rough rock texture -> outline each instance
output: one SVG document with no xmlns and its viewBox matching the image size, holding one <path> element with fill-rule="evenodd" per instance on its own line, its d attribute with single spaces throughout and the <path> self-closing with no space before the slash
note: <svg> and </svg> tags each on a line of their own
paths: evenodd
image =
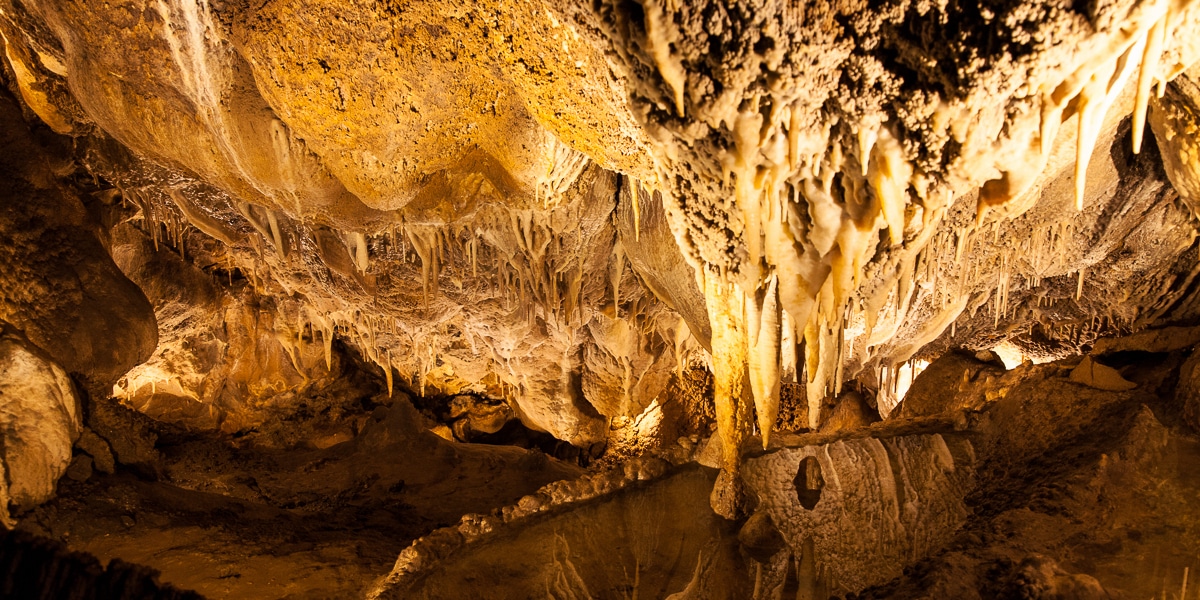
<svg viewBox="0 0 1200 600">
<path fill-rule="evenodd" d="M 909 417 L 930 416 L 965 409 L 980 409 L 991 399 L 986 397 L 986 382 L 997 379 L 1004 375 L 1004 370 L 998 365 L 982 362 L 971 356 L 956 352 L 949 352 L 936 359 L 914 379 L 903 400 L 892 413 L 897 416 Z"/>
<path fill-rule="evenodd" d="M 72 456 L 71 449 L 81 430 L 81 410 L 74 386 L 63 370 L 38 350 L 14 335 L 6 333 L 0 340 L 0 457 L 0 521 L 6 528 L 13 525 L 9 508 L 30 509 L 54 496 L 56 481 L 65 473 Z"/>
<path fill-rule="evenodd" d="M 1193 534 L 1198 522 L 1189 507 L 1194 488 L 1195 440 L 1161 424 L 1162 407 L 1109 404 L 1103 419 L 1076 422 L 1084 426 L 1079 437 L 1051 449 L 1026 468 L 991 471 L 999 484 L 968 499 L 976 514 L 941 554 L 911 566 L 900 579 L 858 595 L 867 598 L 956 598 L 1043 597 L 1057 588 L 1060 596 L 1081 598 L 1175 596 L 1194 592 L 1194 579 L 1184 583 L 1195 569 Z"/>
<path fill-rule="evenodd" d="M 243 281 L 237 286 L 221 286 L 208 274 L 171 252 L 155 251 L 154 242 L 131 224 L 121 224 L 112 230 L 111 251 L 118 266 L 145 291 L 154 306 L 159 328 L 159 344 L 154 354 L 119 380 L 113 393 L 141 412 L 158 420 L 183 424 L 198 429 L 243 430 L 260 424 L 267 404 L 288 403 L 307 389 L 328 387 L 341 368 L 342 352 L 300 339 L 281 338 L 275 319 L 283 318 L 275 302 L 254 294 L 253 287 Z"/>
<path fill-rule="evenodd" d="M 464 12 L 448 4 L 359 8 L 351 20 L 320 17 L 344 6 L 302 2 L 258 7 L 182 2 L 140 9 L 132 5 L 98 13 L 58 4 L 13 4 L 3 20 L 14 56 L 25 56 L 17 87 L 35 100 L 29 108 L 80 119 L 63 133 L 90 134 L 85 162 L 135 204 L 142 229 L 155 241 L 164 240 L 197 263 L 247 275 L 261 295 L 271 298 L 275 335 L 298 340 L 347 336 L 370 359 L 419 390 L 470 391 L 508 400 L 527 424 L 582 446 L 603 438 L 603 414 L 640 413 L 606 397 L 620 380 L 635 392 L 642 408 L 665 386 L 675 324 L 632 278 L 619 251 L 612 261 L 615 178 L 591 162 L 647 178 L 652 160 L 645 135 L 625 109 L 621 80 L 601 67 L 603 56 L 571 27 L 534 2 L 510 9 L 480 4 Z M 200 393 L 186 363 L 179 373 L 142 374 L 137 387 L 160 384 L 172 394 L 207 403 L 217 395 Z M 595 373 L 604 386 L 591 405 L 580 389 L 581 371 Z M 179 418 L 219 420 L 222 407 L 194 406 Z M 221 243 L 198 242 L 192 226 Z M 177 331 L 173 341 L 206 334 Z M 634 374 L 625 373 L 625 360 L 637 363 Z"/>
<path fill-rule="evenodd" d="M 62 139 L 39 140 L 22 119 L 18 106 L 10 96 L 0 93 L 0 144 L 4 149 L 0 162 L 0 175 L 6 182 L 0 194 L 0 276 L 5 283 L 0 299 L 0 318 L 21 330 L 30 341 L 50 354 L 63 368 L 82 377 L 92 393 L 104 393 L 128 369 L 149 356 L 157 342 L 154 315 L 142 291 L 120 273 L 100 242 L 91 217 L 80 197 L 81 189 L 63 183 L 60 178 L 76 169 L 69 160 L 46 153 L 43 143 L 62 153 Z"/>
<path fill-rule="evenodd" d="M 699 593 L 711 598 L 745 597 L 750 591 L 746 583 L 728 576 L 742 568 L 735 544 L 736 533 L 707 507 L 706 496 L 713 483 L 712 474 L 693 468 L 656 481 L 652 486 L 622 490 L 601 502 L 502 529 L 452 554 L 449 560 L 420 566 L 426 568 L 400 583 L 387 581 L 369 597 L 378 598 L 526 598 L 543 593 L 555 598 L 586 597 L 601 598 L 631 596 L 665 598 L 690 598 Z M 664 514 L 674 515 L 672 519 L 661 519 Z M 396 577 L 400 564 L 390 577 Z"/>
<path fill-rule="evenodd" d="M 479 394 L 506 401 L 525 424 L 581 446 L 600 442 L 611 418 L 637 416 L 661 394 L 697 346 L 711 347 L 707 279 L 731 279 L 722 289 L 751 298 L 732 318 L 746 321 L 748 381 L 760 428 L 775 421 L 780 383 L 804 379 L 810 427 L 818 426 L 820 403 L 854 376 L 893 405 L 895 371 L 935 340 L 929 357 L 952 345 L 986 349 L 1009 339 L 1030 356 L 1057 358 L 1106 333 L 1195 316 L 1184 294 L 1194 280 L 1192 223 L 1158 172 L 1143 117 L 1150 89 L 1178 75 L 1197 53 L 1183 33 L 1195 19 L 1188 3 L 1119 2 L 1089 11 L 1032 0 L 982 12 L 960 5 L 819 3 L 798 13 L 784 3 L 486 3 L 463 7 L 443 2 L 344 7 L 316 1 L 119 3 L 95 12 L 61 2 L 10 1 L 1 20 L 11 85 L 31 114 L 75 141 L 81 164 L 116 188 L 105 192 L 134 211 L 120 216 L 217 278 L 241 275 L 256 297 L 237 292 L 240 314 L 230 314 L 229 294 L 184 276 L 194 306 L 219 304 L 266 367 L 261 374 L 220 357 L 242 346 L 157 300 L 165 342 L 124 389 L 126 400 L 164 418 L 230 430 L 252 426 L 257 405 L 286 399 L 321 376 L 311 347 L 337 336 L 416 392 Z M 1186 109 L 1182 79 L 1156 106 L 1154 114 Z M 130 226 L 123 224 L 114 253 L 131 249 Z M 1144 152 L 1136 159 L 1128 153 L 1130 129 Z M 158 270 L 141 279 L 152 295 Z M 1069 198 L 1077 193 L 1085 211 L 1075 214 Z"/>
<path fill-rule="evenodd" d="M 1194 352 L 1180 368 L 1179 381 L 1175 394 L 1175 398 L 1182 411 L 1182 417 L 1186 424 L 1194 430 L 1200 432 L 1200 354 Z"/>
<path fill-rule="evenodd" d="M 1200 148 L 1196 144 L 1196 134 L 1200 125 L 1200 84 L 1197 80 L 1200 74 L 1195 66 L 1177 77 L 1166 89 L 1162 99 L 1155 102 L 1149 120 L 1162 149 L 1164 167 L 1172 183 L 1194 215 L 1200 216 L 1200 161 Z"/>
</svg>

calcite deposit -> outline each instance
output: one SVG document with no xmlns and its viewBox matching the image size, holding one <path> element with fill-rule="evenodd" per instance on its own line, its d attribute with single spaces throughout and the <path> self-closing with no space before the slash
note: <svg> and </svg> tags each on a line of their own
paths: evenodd
<svg viewBox="0 0 1200 600">
<path fill-rule="evenodd" d="M 0 590 L 123 597 L 458 598 L 1100 597 L 1194 596 L 1199 513 L 1189 505 L 1200 420 L 1200 221 L 1200 9 L 1193 0 L 987 1 L 713 0 L 353 0 L 0 0 L 0 525 Z M 1144 572 L 1126 565 L 1155 556 Z"/>
</svg>

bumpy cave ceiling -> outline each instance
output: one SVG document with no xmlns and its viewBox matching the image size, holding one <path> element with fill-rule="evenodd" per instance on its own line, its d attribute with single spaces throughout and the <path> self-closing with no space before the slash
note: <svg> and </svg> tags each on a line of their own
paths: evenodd
<svg viewBox="0 0 1200 600">
<path fill-rule="evenodd" d="M 1200 598 L 1200 352 L 1200 65 L 1200 10 L 1192 0 L 475 0 L 108 0 L 0 0 L 0 533 L 0 596 L 19 598 L 1097 598 Z"/>
</svg>

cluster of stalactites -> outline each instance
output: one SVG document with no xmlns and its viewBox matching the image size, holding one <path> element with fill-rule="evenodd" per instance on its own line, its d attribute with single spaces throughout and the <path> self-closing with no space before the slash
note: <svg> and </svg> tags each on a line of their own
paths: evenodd
<svg viewBox="0 0 1200 600">
<path fill-rule="evenodd" d="M 851 149 L 831 141 L 833 127 L 827 127 L 819 138 L 803 138 L 788 109 L 782 110 L 777 123 L 763 128 L 763 114 L 755 109 L 738 115 L 734 124 L 736 151 L 730 154 L 725 167 L 733 180 L 737 208 L 740 212 L 748 260 L 741 274 L 707 272 L 703 284 L 714 334 L 714 364 L 740 364 L 743 375 L 733 366 L 716 379 L 746 377 L 747 397 L 752 398 L 764 448 L 778 412 L 780 381 L 803 372 L 808 395 L 809 425 L 815 428 L 821 402 L 828 393 L 840 393 L 845 349 L 842 332 L 846 325 L 848 300 L 856 287 L 862 267 L 874 251 L 878 230 L 886 228 L 892 244 L 903 242 L 908 189 L 913 171 L 892 131 L 878 122 L 862 125 L 853 132 Z M 734 395 L 724 396 L 719 390 L 741 388 L 726 382 L 718 386 L 718 411 L 735 412 L 720 408 L 723 403 L 739 401 Z M 721 436 L 728 445 L 746 436 Z M 811 152 L 813 142 L 829 150 Z M 737 456 L 733 446 L 727 446 L 726 456 Z"/>
<path fill-rule="evenodd" d="M 785 104 L 761 110 L 758 104 L 725 119 L 736 144 L 724 159 L 726 184 L 732 183 L 747 258 L 735 274 L 699 265 L 713 332 L 713 356 L 718 422 L 727 470 L 736 471 L 740 445 L 754 429 L 747 409 L 752 399 L 764 448 L 777 413 L 781 373 L 799 373 L 806 387 L 810 427 L 816 427 L 824 398 L 840 393 L 855 340 L 876 345 L 886 342 L 870 331 L 877 321 L 856 298 L 864 265 L 876 254 L 880 230 L 886 230 L 885 243 L 918 254 L 932 239 L 950 198 L 960 191 L 915 170 L 886 115 L 873 115 L 857 123 L 830 122 L 816 132 L 800 123 L 800 112 Z M 1182 70 L 1183 65 L 1159 66 L 1168 38 L 1193 0 L 1159 0 L 1135 7 L 1124 25 L 1107 35 L 1095 52 L 1080 58 L 1075 69 L 1051 84 L 1043 85 L 1041 123 L 1028 141 L 1033 149 L 994 167 L 1003 177 L 985 184 L 979 208 L 1010 202 L 1027 192 L 1044 168 L 1068 104 L 1076 108 L 1078 123 L 1075 172 L 1077 207 L 1082 209 L 1084 174 L 1108 109 L 1137 70 L 1134 122 L 1135 151 L 1141 144 L 1148 98 L 1155 83 L 1161 95 L 1164 82 Z M 944 313 L 920 334 L 930 341 L 950 327 L 968 304 L 969 286 L 959 298 L 943 299 Z M 885 303 L 912 297 L 914 269 L 881 270 L 881 277 L 891 276 L 901 285 L 878 285 L 876 289 L 899 290 L 885 295 Z M 996 315 L 1004 314 L 1008 287 L 1007 279 L 996 286 Z M 847 325 L 856 319 L 868 322 L 866 335 L 846 336 Z M 970 115 L 970 107 L 946 105 L 943 114 Z M 966 185 L 977 186 L 985 182 L 970 179 Z M 1021 145 L 1020 139 L 997 142 Z"/>
<path fill-rule="evenodd" d="M 1194 0 L 1156 0 L 1142 3 L 1132 9 L 1128 17 L 1091 52 L 1086 54 L 1064 78 L 1043 82 L 1038 91 L 1041 100 L 1040 127 L 1033 131 L 1022 132 L 1028 145 L 1015 144 L 1022 151 L 1006 165 L 996 165 L 1002 176 L 983 185 L 979 202 L 981 215 L 987 208 L 1011 202 L 1027 192 L 1045 168 L 1060 127 L 1068 110 L 1073 109 L 1077 117 L 1076 158 L 1074 170 L 1076 209 L 1083 210 L 1087 166 L 1108 112 L 1136 73 L 1133 118 L 1133 151 L 1139 153 L 1144 135 L 1147 109 L 1152 89 L 1162 98 L 1167 82 L 1187 68 L 1186 64 L 1164 64 L 1162 60 L 1165 50 L 1181 30 L 1178 26 L 1186 20 L 1185 13 L 1194 4 Z"/>
</svg>

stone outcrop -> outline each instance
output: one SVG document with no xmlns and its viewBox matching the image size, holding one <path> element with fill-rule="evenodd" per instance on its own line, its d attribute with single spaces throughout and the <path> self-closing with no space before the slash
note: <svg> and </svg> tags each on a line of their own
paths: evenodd
<svg viewBox="0 0 1200 600">
<path fill-rule="evenodd" d="M 0 339 L 0 466 L 4 469 L 0 480 L 0 522 L 6 527 L 12 527 L 11 509 L 30 509 L 54 496 L 56 484 L 71 462 L 73 442 L 79 437 L 82 425 L 81 406 L 73 384 L 64 370 L 31 345 L 7 331 Z"/>
<path fill-rule="evenodd" d="M 14 99 L 0 93 L 0 134 L 4 150 L 0 165 L 0 175 L 7 182 L 0 194 L 0 277 L 5 283 L 0 299 L 0 318 L 21 331 L 29 341 L 46 351 L 67 371 L 79 375 L 93 394 L 107 394 L 112 384 L 133 366 L 152 354 L 157 342 L 154 314 L 142 291 L 117 269 L 97 234 L 96 225 L 79 194 L 87 192 L 63 182 L 60 175 L 78 168 L 63 157 L 53 157 L 48 150 L 62 151 L 61 140 L 54 140 L 49 148 L 29 130 Z"/>
</svg>

